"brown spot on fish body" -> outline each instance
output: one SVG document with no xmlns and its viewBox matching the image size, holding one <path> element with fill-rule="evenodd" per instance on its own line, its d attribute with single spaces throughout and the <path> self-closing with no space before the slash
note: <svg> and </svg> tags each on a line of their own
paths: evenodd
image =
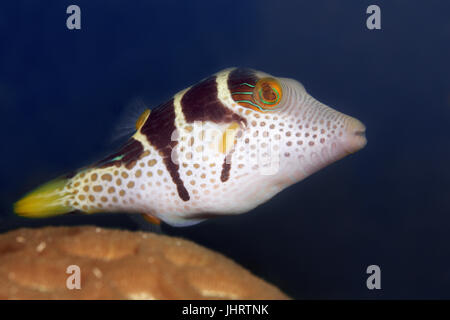
<svg viewBox="0 0 450 320">
<path fill-rule="evenodd" d="M 108 181 L 112 181 L 112 176 L 109 174 L 103 174 L 101 177 L 102 180 Z"/>
<path fill-rule="evenodd" d="M 138 161 L 134 160 L 130 162 L 125 165 L 126 168 L 130 170 L 134 168 L 134 166 L 138 163 L 136 162 Z"/>
</svg>

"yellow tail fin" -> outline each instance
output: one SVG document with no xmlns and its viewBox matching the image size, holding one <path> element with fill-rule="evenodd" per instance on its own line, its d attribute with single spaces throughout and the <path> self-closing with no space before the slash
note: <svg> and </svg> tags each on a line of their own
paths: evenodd
<svg viewBox="0 0 450 320">
<path fill-rule="evenodd" d="M 70 194 L 63 190 L 69 179 L 60 178 L 51 181 L 39 187 L 26 195 L 14 204 L 14 209 L 15 213 L 21 216 L 33 218 L 48 217 L 62 214 L 75 210 L 70 206 L 65 205 L 65 197 Z"/>
</svg>

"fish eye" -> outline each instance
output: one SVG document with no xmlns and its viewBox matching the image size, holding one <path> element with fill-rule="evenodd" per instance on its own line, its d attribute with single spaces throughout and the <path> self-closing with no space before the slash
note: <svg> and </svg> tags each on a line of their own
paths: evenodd
<svg viewBox="0 0 450 320">
<path fill-rule="evenodd" d="M 255 102 L 265 110 L 270 109 L 274 109 L 278 105 L 281 100 L 282 96 L 282 90 L 281 86 L 277 80 L 273 78 L 261 78 L 256 84 L 254 89 L 253 96 Z"/>
<path fill-rule="evenodd" d="M 272 111 L 278 108 L 283 95 L 280 83 L 275 79 L 271 77 L 260 78 L 255 85 L 245 82 L 237 86 L 231 94 L 235 102 L 239 103 L 240 105 L 254 110 L 260 112 L 265 112 Z"/>
</svg>

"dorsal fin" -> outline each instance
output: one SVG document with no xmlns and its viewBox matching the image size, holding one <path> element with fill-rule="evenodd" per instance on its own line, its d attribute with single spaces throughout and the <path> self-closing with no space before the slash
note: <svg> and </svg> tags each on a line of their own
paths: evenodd
<svg viewBox="0 0 450 320">
<path fill-rule="evenodd" d="M 137 131 L 139 131 L 146 121 L 150 115 L 151 111 L 150 109 L 147 109 L 141 114 L 136 122 L 135 126 Z"/>
</svg>

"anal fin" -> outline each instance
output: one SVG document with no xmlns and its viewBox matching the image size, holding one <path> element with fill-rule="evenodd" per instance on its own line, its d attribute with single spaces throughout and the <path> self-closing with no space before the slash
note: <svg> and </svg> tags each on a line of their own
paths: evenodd
<svg viewBox="0 0 450 320">
<path fill-rule="evenodd" d="M 161 220 L 157 218 L 152 215 L 146 214 L 141 214 L 142 217 L 148 222 L 155 225 L 159 226 L 161 224 Z"/>
</svg>

